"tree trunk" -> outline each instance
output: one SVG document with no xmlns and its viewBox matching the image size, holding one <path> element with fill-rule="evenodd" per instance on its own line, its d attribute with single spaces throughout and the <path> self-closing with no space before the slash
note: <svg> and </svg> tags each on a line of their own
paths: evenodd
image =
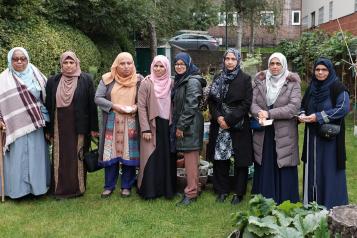
<svg viewBox="0 0 357 238">
<path fill-rule="evenodd" d="M 254 53 L 255 37 L 255 31 L 253 15 L 252 13 L 250 17 L 249 21 L 250 19 L 249 25 L 250 23 L 250 32 L 249 49 L 249 54 L 253 54 Z"/>
<path fill-rule="evenodd" d="M 357 206 L 355 205 L 346 205 L 344 206 L 338 206 L 333 208 L 330 212 L 327 219 L 329 229 L 332 235 L 339 235 L 339 237 L 344 237 L 348 238 L 353 237 L 357 237 Z"/>
<path fill-rule="evenodd" d="M 151 56 L 151 62 L 157 54 L 157 40 L 156 31 L 155 22 L 151 20 L 149 20 L 148 23 L 149 36 L 149 40 Z"/>
<path fill-rule="evenodd" d="M 241 12 L 240 12 L 238 17 L 237 15 L 237 35 L 236 48 L 241 52 L 242 43 L 243 33 L 243 28 L 244 24 L 243 19 L 244 21 L 243 17 L 243 13 Z"/>
</svg>

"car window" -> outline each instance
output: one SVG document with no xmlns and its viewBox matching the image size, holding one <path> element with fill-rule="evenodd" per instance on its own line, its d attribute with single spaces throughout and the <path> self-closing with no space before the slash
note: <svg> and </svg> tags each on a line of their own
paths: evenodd
<svg viewBox="0 0 357 238">
<path fill-rule="evenodd" d="M 197 39 L 202 40 L 207 40 L 207 37 L 203 36 L 197 36 Z"/>
<path fill-rule="evenodd" d="M 184 36 L 180 36 L 179 39 L 195 39 L 195 37 L 191 35 L 182 35 Z"/>
</svg>

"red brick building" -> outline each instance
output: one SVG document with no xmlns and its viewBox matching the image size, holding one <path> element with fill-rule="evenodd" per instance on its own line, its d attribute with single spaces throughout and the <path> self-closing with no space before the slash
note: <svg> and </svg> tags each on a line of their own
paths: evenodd
<svg viewBox="0 0 357 238">
<path fill-rule="evenodd" d="M 273 11 L 268 10 L 261 13 L 264 20 L 260 25 L 256 26 L 255 45 L 260 46 L 270 46 L 277 45 L 281 40 L 288 39 L 294 40 L 300 36 L 301 28 L 301 0 L 283 0 L 283 6 L 281 6 L 281 11 L 278 17 L 275 17 Z M 225 13 L 223 12 L 218 15 L 220 22 L 218 26 L 212 27 L 208 30 L 211 35 L 218 39 L 220 38 L 223 46 L 225 43 Z M 237 15 L 233 10 L 228 13 L 228 18 L 232 20 L 228 27 L 228 45 L 233 47 L 236 43 L 237 33 L 237 26 L 233 25 L 236 21 Z M 243 34 L 242 45 L 246 47 L 249 43 L 250 28 L 246 22 L 243 28 Z M 265 25 L 269 24 L 272 21 L 278 21 L 277 27 L 275 31 L 270 30 Z M 224 1 L 217 1 L 220 2 L 224 4 Z"/>
</svg>

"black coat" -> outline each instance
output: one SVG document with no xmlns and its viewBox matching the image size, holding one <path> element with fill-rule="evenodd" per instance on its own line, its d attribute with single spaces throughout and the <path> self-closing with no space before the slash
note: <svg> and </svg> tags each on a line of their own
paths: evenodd
<svg viewBox="0 0 357 238">
<path fill-rule="evenodd" d="M 176 149 L 179 151 L 193 151 L 202 149 L 203 137 L 203 129 L 204 121 L 202 113 L 199 109 L 199 103 L 201 99 L 203 93 L 202 88 L 206 86 L 206 80 L 202 76 L 198 75 L 190 75 L 176 83 L 175 88 L 175 95 L 172 101 L 173 105 L 173 122 L 177 128 L 183 131 L 184 137 L 176 140 Z"/>
<path fill-rule="evenodd" d="M 238 166 L 243 167 L 248 166 L 252 164 L 252 134 L 249 122 L 249 115 L 248 115 L 252 101 L 252 84 L 251 77 L 243 72 L 241 70 L 235 79 L 230 83 L 226 97 L 223 102 L 234 109 L 231 113 L 226 116 L 225 120 L 229 127 L 235 124 L 243 118 L 244 118 L 243 130 L 237 131 L 231 131 L 230 134 L 232 141 L 233 148 L 235 156 L 237 156 Z M 214 158 L 216 140 L 218 135 L 219 125 L 216 119 L 220 116 L 223 116 L 219 102 L 215 101 L 210 95 L 208 101 L 209 109 L 211 116 L 211 120 L 209 138 L 209 142 L 207 146 L 207 159 L 213 162 Z"/>
<path fill-rule="evenodd" d="M 77 87 L 74 94 L 73 101 L 75 109 L 76 133 L 79 134 L 89 135 L 91 131 L 98 131 L 98 120 L 97 107 L 94 101 L 95 90 L 91 74 L 84 73 L 82 72 L 78 80 Z M 58 74 L 49 78 L 46 87 L 46 107 L 49 113 L 50 117 L 50 121 L 46 127 L 46 132 L 53 135 L 54 129 L 54 116 L 56 108 L 56 94 L 57 90 L 62 74 Z"/>
</svg>

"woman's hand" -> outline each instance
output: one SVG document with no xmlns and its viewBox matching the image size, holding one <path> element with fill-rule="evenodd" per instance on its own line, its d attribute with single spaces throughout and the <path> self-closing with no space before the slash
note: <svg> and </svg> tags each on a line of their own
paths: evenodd
<svg viewBox="0 0 357 238">
<path fill-rule="evenodd" d="M 6 130 L 6 126 L 4 122 L 0 122 L 0 129 L 2 130 Z"/>
<path fill-rule="evenodd" d="M 95 131 L 91 131 L 90 133 L 92 137 L 97 137 L 95 138 L 99 137 L 99 132 Z"/>
<path fill-rule="evenodd" d="M 316 114 L 312 114 L 308 116 L 306 116 L 304 117 L 304 121 L 307 123 L 313 123 L 317 121 L 317 119 Z"/>
<path fill-rule="evenodd" d="M 229 129 L 229 127 L 225 121 L 223 116 L 219 116 L 217 120 L 218 123 L 222 129 Z"/>
<path fill-rule="evenodd" d="M 137 105 L 128 106 L 117 104 L 113 104 L 112 107 L 112 109 L 119 113 L 124 114 L 133 114 L 137 112 Z"/>
<path fill-rule="evenodd" d="M 176 129 L 176 137 L 179 138 L 183 138 L 184 136 L 183 131 L 179 129 Z"/>
<path fill-rule="evenodd" d="M 258 112 L 258 116 L 259 120 L 263 120 L 268 119 L 269 116 L 267 111 L 263 110 L 262 110 Z"/>
<path fill-rule="evenodd" d="M 144 139 L 148 141 L 150 141 L 152 137 L 152 136 L 151 132 L 146 132 L 142 133 L 143 140 Z"/>
</svg>

